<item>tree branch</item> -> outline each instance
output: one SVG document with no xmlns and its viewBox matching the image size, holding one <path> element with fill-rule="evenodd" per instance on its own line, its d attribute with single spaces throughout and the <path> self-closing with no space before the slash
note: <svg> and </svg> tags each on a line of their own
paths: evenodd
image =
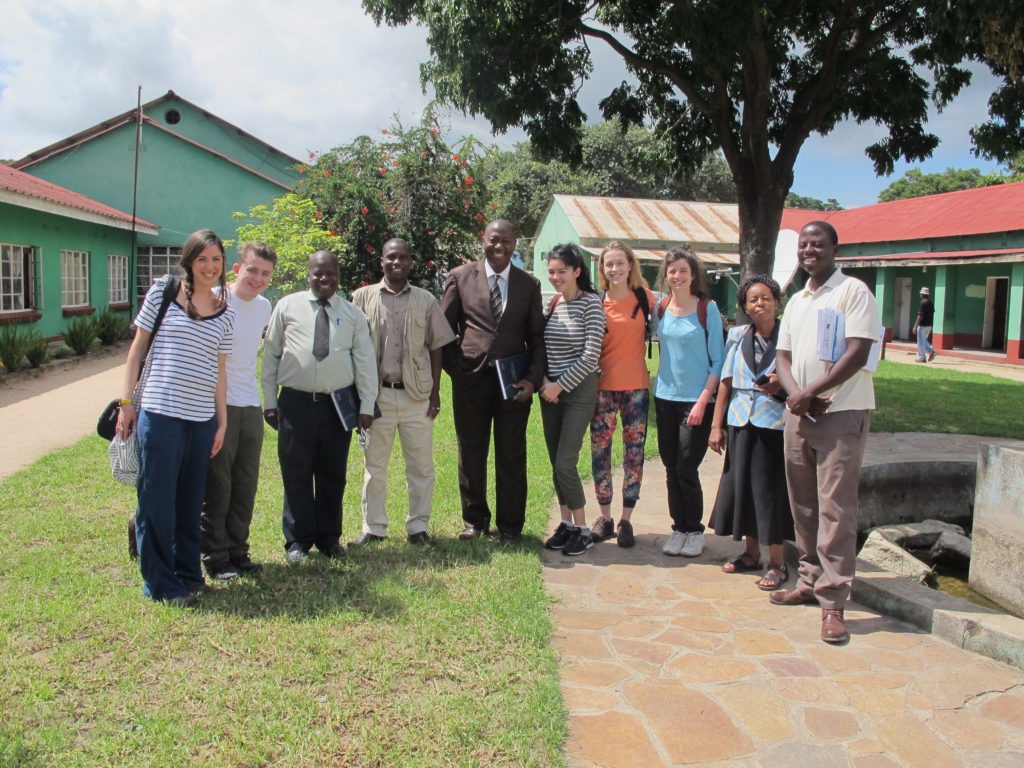
<svg viewBox="0 0 1024 768">
<path fill-rule="evenodd" d="M 595 28 L 585 24 L 580 24 L 580 31 L 586 36 L 593 37 L 604 41 L 628 63 L 636 67 L 665 77 L 680 90 L 690 103 L 700 112 L 712 118 L 714 111 L 713 107 L 681 73 L 673 67 L 641 56 L 623 44 L 607 31 Z"/>
</svg>

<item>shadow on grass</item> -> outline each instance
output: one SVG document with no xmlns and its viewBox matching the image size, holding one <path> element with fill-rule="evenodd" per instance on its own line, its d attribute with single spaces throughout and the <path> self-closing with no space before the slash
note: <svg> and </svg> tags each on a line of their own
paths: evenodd
<svg viewBox="0 0 1024 768">
<path fill-rule="evenodd" d="M 297 565 L 267 562 L 261 575 L 254 578 L 236 578 L 203 594 L 195 610 L 205 613 L 218 613 L 248 618 L 286 617 L 298 621 L 316 619 L 347 612 L 380 618 L 393 618 L 408 610 L 406 591 L 413 589 L 425 594 L 447 592 L 451 587 L 446 572 L 491 565 L 496 557 L 530 557 L 539 563 L 541 544 L 537 537 L 526 536 L 518 543 L 505 543 L 491 537 L 468 541 L 435 538 L 431 545 L 415 546 L 397 540 L 360 548 L 350 547 L 346 558 L 328 559 L 313 551 Z"/>
</svg>

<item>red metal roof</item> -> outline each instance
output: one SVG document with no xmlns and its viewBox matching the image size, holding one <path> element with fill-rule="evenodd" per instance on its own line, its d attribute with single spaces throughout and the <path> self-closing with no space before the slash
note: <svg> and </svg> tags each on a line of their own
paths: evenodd
<svg viewBox="0 0 1024 768">
<path fill-rule="evenodd" d="M 798 230 L 809 221 L 816 219 L 828 221 L 836 228 L 841 243 L 890 242 L 930 238 L 962 236 L 1024 230 L 1024 181 L 877 204 L 836 212 L 787 210 L 783 216 L 783 228 Z"/>
<path fill-rule="evenodd" d="M 51 183 L 6 165 L 0 163 L 0 189 L 20 195 L 54 204 L 61 207 L 73 209 L 111 220 L 110 224 L 124 228 L 130 227 L 132 220 L 131 215 L 63 187 Z M 141 230 L 150 230 L 148 234 L 155 234 L 160 226 L 138 218 L 135 220 Z"/>
<path fill-rule="evenodd" d="M 893 260 L 910 261 L 969 261 L 981 263 L 1008 260 L 1000 257 L 1014 257 L 1024 255 L 1024 248 L 1016 248 L 992 249 L 969 249 L 954 251 L 929 251 L 907 252 L 872 255 L 862 255 L 844 256 L 841 249 L 837 257 L 838 261 L 844 263 L 862 263 Z"/>
</svg>

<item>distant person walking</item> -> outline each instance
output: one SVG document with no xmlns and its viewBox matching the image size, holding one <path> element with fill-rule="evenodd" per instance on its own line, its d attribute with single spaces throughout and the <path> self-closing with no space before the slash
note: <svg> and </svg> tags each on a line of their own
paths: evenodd
<svg viewBox="0 0 1024 768">
<path fill-rule="evenodd" d="M 934 361 L 936 354 L 929 340 L 933 325 L 934 311 L 934 306 L 930 298 L 930 289 L 926 286 L 921 288 L 920 295 L 921 299 L 914 327 L 917 341 L 917 357 L 916 362 L 922 363 Z"/>
<path fill-rule="evenodd" d="M 601 252 L 598 269 L 599 287 L 605 292 L 603 301 L 607 330 L 603 337 L 599 371 L 597 407 L 590 423 L 592 471 L 600 514 L 591 527 L 592 540 L 596 543 L 615 536 L 620 547 L 631 547 L 636 543 L 630 517 L 638 501 L 643 476 L 650 392 L 650 378 L 644 354 L 650 316 L 655 300 L 641 274 L 639 263 L 628 244 L 613 240 Z M 617 418 L 621 420 L 621 437 L 623 445 L 623 467 L 622 506 L 617 529 L 612 516 L 613 489 L 611 453 Z"/>
<path fill-rule="evenodd" d="M 160 280 L 149 289 L 135 320 L 137 333 L 129 350 L 117 428 L 123 439 L 136 428 L 140 457 L 136 530 L 144 595 L 182 607 L 193 606 L 205 585 L 201 564 L 201 534 L 200 521 L 209 459 L 221 450 L 227 426 L 225 361 L 232 350 L 235 313 L 226 299 L 225 252 L 221 239 L 210 230 L 199 230 L 186 239 L 179 264 L 185 275 L 176 298 L 171 302 L 150 348 L 149 341 L 161 304 L 165 284 Z M 150 349 L 138 413 L 130 400 Z"/>
<path fill-rule="evenodd" d="M 724 354 L 724 341 L 721 318 L 716 303 L 709 300 L 699 260 L 689 246 L 680 246 L 669 251 L 660 269 L 659 284 L 671 294 L 659 303 L 656 311 L 660 344 L 660 361 L 655 386 L 655 403 L 660 457 L 666 470 L 669 513 L 672 520 L 672 533 L 662 549 L 665 555 L 695 557 L 703 552 L 704 528 L 702 522 L 704 503 L 698 468 L 707 453 L 714 405 Z"/>
</svg>

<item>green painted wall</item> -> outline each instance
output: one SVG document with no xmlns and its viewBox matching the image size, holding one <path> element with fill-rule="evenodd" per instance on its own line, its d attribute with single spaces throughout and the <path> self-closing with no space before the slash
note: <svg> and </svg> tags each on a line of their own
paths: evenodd
<svg viewBox="0 0 1024 768">
<path fill-rule="evenodd" d="M 162 230 L 155 236 L 139 235 L 139 245 L 181 245 L 189 233 L 201 228 L 211 228 L 225 239 L 235 239 L 238 223 L 231 214 L 269 201 L 288 191 L 200 148 L 151 126 L 143 127 L 139 165 L 138 216 L 160 226 Z M 88 141 L 70 152 L 64 152 L 26 168 L 26 172 L 81 193 L 126 212 L 131 212 L 134 168 L 134 125 L 126 125 Z M 232 149 L 238 162 L 252 161 L 260 145 L 237 135 L 231 140 L 217 121 L 196 116 L 197 112 L 175 102 L 182 114 L 182 123 L 171 127 L 184 134 L 183 126 L 195 122 L 195 140 L 221 144 L 223 149 Z M 268 175 L 282 176 L 282 182 L 291 185 L 299 175 L 293 171 L 289 177 L 278 167 L 271 168 L 268 159 L 258 170 Z"/>
<path fill-rule="evenodd" d="M 981 335 L 983 331 L 986 288 L 987 277 L 1010 277 L 1014 264 L 1007 264 L 971 265 L 958 267 L 957 284 L 954 312 L 956 332 Z"/>
<path fill-rule="evenodd" d="M 294 160 L 286 155 L 244 135 L 235 127 L 176 98 L 172 98 L 146 111 L 146 116 L 173 131 L 229 157 L 256 171 L 291 187 L 300 177 L 294 167 Z M 168 110 L 178 110 L 180 120 L 173 125 L 167 118 Z M 246 131 L 258 138 L 260 131 L 258 126 Z"/>
<path fill-rule="evenodd" d="M 41 282 L 42 286 L 42 303 L 36 298 L 36 309 L 44 316 L 34 323 L 19 324 L 19 327 L 36 330 L 40 335 L 49 338 L 58 336 L 65 329 L 70 319 L 63 316 L 61 301 L 61 249 L 89 252 L 90 305 L 96 308 L 96 313 L 103 311 L 108 305 L 108 255 L 112 253 L 128 255 L 131 249 L 130 231 L 81 221 L 8 204 L 0 203 L 0 243 L 29 246 L 39 249 L 38 261 L 42 270 Z"/>
<path fill-rule="evenodd" d="M 534 254 L 533 273 L 541 282 L 542 292 L 546 294 L 553 293 L 554 289 L 547 278 L 547 266 L 546 257 L 548 253 L 554 246 L 565 243 L 579 243 L 580 239 L 575 229 L 557 201 L 554 201 L 543 221 L 537 235 L 534 245 Z M 596 288 L 596 257 L 590 264 L 591 277 Z"/>
<path fill-rule="evenodd" d="M 961 236 L 930 238 L 902 241 L 890 241 L 863 243 L 842 243 L 841 257 L 868 256 L 903 253 L 934 252 L 965 250 L 981 250 L 1024 247 L 1024 229 L 1010 232 L 987 233 Z"/>
</svg>

